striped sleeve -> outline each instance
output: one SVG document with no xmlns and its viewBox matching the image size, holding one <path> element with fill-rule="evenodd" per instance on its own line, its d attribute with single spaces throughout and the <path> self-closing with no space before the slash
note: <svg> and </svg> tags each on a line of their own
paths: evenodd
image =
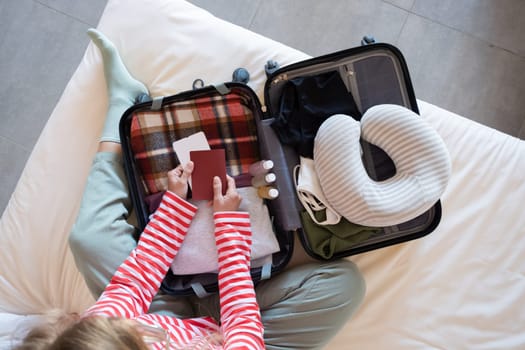
<svg viewBox="0 0 525 350">
<path fill-rule="evenodd" d="M 259 307 L 257 303 L 252 279 L 250 273 L 251 229 L 248 212 L 220 212 L 214 214 L 216 243 L 219 257 L 219 290 L 221 314 L 221 326 L 224 339 L 224 349 L 264 349 L 263 328 Z"/>
<path fill-rule="evenodd" d="M 181 349 L 189 348 L 189 344 L 194 344 L 199 339 L 204 339 L 210 334 L 219 333 L 219 327 L 213 318 L 207 317 L 181 319 L 159 314 L 145 314 L 136 319 L 141 322 L 156 327 L 160 327 L 168 331 L 172 348 Z M 159 349 L 164 349 L 164 346 Z"/>
<path fill-rule="evenodd" d="M 109 284 L 94 306 L 87 310 L 84 315 L 96 315 L 117 316 L 131 318 L 146 313 L 154 296 L 158 291 L 160 284 L 168 270 L 171 263 L 180 248 L 197 208 L 179 197 L 173 193 L 168 191 L 164 194 L 161 204 L 144 230 L 136 247 L 117 270 Z"/>
</svg>

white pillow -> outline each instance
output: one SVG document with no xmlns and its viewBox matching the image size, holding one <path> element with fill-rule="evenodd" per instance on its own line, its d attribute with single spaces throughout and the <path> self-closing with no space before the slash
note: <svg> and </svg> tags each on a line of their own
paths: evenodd
<svg viewBox="0 0 525 350">
<path fill-rule="evenodd" d="M 451 165 L 448 152 L 442 139 L 430 125 L 411 110 L 397 105 L 378 105 L 367 110 L 359 122 L 346 115 L 335 115 L 326 120 L 319 129 L 314 142 L 314 160 L 320 183 L 327 200 L 334 210 L 351 222 L 367 226 L 391 226 L 410 220 L 423 213 L 435 204 L 444 191 L 451 174 Z M 396 174 L 387 180 L 379 182 L 372 180 L 368 175 L 361 160 L 360 137 L 384 150 L 392 159 L 396 167 Z"/>
</svg>

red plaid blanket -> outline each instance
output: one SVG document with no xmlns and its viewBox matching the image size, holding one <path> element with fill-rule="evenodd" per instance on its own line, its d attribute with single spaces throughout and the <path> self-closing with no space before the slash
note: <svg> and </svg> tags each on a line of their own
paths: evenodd
<svg viewBox="0 0 525 350">
<path fill-rule="evenodd" d="M 232 90 L 230 94 L 196 99 L 189 101 L 178 102 L 164 106 L 160 111 L 138 111 L 133 115 L 131 123 L 131 147 L 139 170 L 141 174 L 146 196 L 167 189 L 167 172 L 175 167 L 179 163 L 171 144 L 176 140 L 190 135 L 200 131 L 204 132 L 212 149 L 225 148 L 227 171 L 233 177 L 247 172 L 249 165 L 260 159 L 255 122 L 250 103 L 247 97 Z"/>
</svg>

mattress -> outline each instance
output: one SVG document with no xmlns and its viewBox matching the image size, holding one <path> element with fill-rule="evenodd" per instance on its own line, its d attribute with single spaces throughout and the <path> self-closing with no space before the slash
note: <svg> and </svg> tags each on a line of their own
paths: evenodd
<svg viewBox="0 0 525 350">
<path fill-rule="evenodd" d="M 452 178 L 442 198 L 443 213 L 441 223 L 434 232 L 424 238 L 351 257 L 363 272 L 367 285 L 365 301 L 357 313 L 329 345 L 330 349 L 382 349 L 524 349 L 525 343 L 525 215 L 522 215 L 525 195 L 525 142 L 469 120 L 423 101 L 419 101 L 421 114 L 437 131 L 445 142 L 452 159 Z M 75 219 L 92 158 L 95 153 L 107 105 L 106 90 L 99 51 L 90 44 L 40 136 L 0 221 L 0 349 L 9 349 L 42 312 L 57 307 L 76 313 L 82 311 L 94 302 L 76 268 L 67 243 L 67 237 Z M 233 70 L 244 66 L 251 74 L 250 85 L 263 100 L 264 66 L 268 59 L 276 60 L 281 66 L 307 58 L 306 54 L 222 20 L 199 8 L 184 1 L 160 0 L 109 0 L 98 27 L 114 42 L 132 74 L 148 86 L 153 96 L 164 96 L 191 89 L 194 79 L 199 78 L 208 84 L 230 81 Z"/>
</svg>

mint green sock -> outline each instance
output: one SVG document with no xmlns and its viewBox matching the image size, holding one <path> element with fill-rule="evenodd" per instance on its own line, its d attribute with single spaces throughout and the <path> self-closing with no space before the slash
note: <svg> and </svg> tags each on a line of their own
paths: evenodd
<svg viewBox="0 0 525 350">
<path fill-rule="evenodd" d="M 135 103 L 136 97 L 143 93 L 148 94 L 148 91 L 145 85 L 131 76 L 124 64 L 114 44 L 100 32 L 94 29 L 89 29 L 87 33 L 93 42 L 99 49 L 103 58 L 104 72 L 108 93 L 109 102 L 106 120 L 100 141 L 108 141 L 120 143 L 119 126 L 120 119 L 125 111 Z"/>
</svg>

